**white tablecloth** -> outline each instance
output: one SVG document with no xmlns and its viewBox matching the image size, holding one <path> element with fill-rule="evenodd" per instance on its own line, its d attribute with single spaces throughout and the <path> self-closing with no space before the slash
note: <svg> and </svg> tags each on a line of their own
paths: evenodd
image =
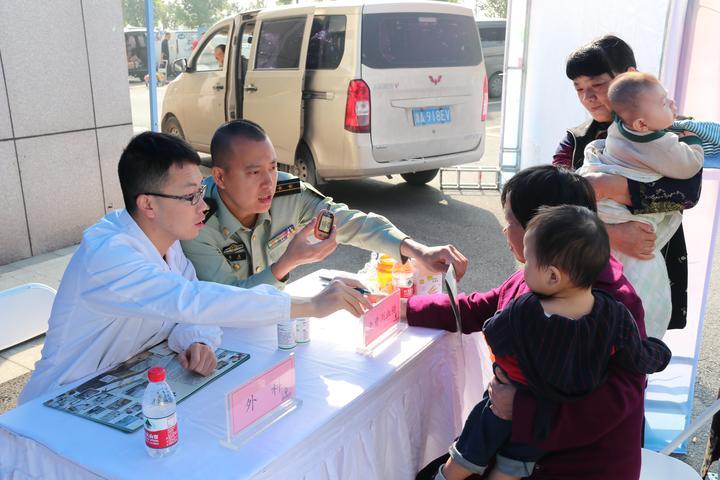
<svg viewBox="0 0 720 480">
<path fill-rule="evenodd" d="M 484 344 L 479 337 L 467 336 L 461 341 L 457 335 L 430 329 L 409 328 L 373 358 L 356 353 L 359 320 L 340 312 L 327 318 L 311 320 L 311 343 L 296 347 L 297 396 L 304 404 L 235 451 L 219 445 L 225 434 L 225 394 L 284 358 L 288 354 L 277 350 L 275 327 L 251 330 L 225 329 L 222 347 L 251 354 L 250 360 L 203 388 L 178 405 L 180 440 L 177 453 L 167 458 L 151 459 L 145 452 L 142 430 L 130 435 L 41 405 L 43 401 L 61 392 L 55 392 L 0 416 L 0 478 L 22 479 L 35 478 L 173 478 L 340 479 L 412 479 L 420 467 L 445 451 L 458 432 L 468 411 L 479 400 L 489 372 Z M 288 287 L 294 293 L 310 294 L 319 288 L 316 275 L 308 276 Z"/>
</svg>

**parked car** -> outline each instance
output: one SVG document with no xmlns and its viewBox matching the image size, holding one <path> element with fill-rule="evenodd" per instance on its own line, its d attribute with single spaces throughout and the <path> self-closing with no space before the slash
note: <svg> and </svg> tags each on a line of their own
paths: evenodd
<svg viewBox="0 0 720 480">
<path fill-rule="evenodd" d="M 169 60 L 181 58 L 187 58 L 191 55 L 193 41 L 197 42 L 199 32 L 192 30 L 185 30 L 163 31 L 154 30 L 154 44 L 156 68 L 159 77 L 172 77 L 172 71 L 166 72 L 161 60 L 161 44 L 164 32 L 170 34 L 168 45 L 170 56 Z M 149 78 L 147 64 L 147 32 L 145 28 L 137 27 L 125 27 L 124 31 L 128 69 L 128 76 L 141 80 Z"/>
<path fill-rule="evenodd" d="M 444 2 L 386 3 L 325 4 L 282 7 L 241 14 L 218 22 L 206 32 L 190 59 L 176 61 L 173 67 L 182 74 L 166 88 L 161 118 L 162 130 L 185 138 L 197 151 L 208 152 L 213 132 L 226 121 L 243 118 L 257 122 L 265 129 L 275 145 L 280 165 L 310 183 L 400 173 L 407 182 L 421 185 L 433 179 L 440 167 L 478 161 L 484 152 L 485 122 L 487 111 L 487 82 L 479 37 L 470 9 Z M 226 50 L 221 64 L 212 53 L 222 44 Z"/>
<path fill-rule="evenodd" d="M 496 99 L 502 95 L 506 29 L 506 19 L 489 19 L 487 20 L 478 20 L 477 24 L 481 40 L 488 80 L 488 84 L 489 96 Z"/>
</svg>

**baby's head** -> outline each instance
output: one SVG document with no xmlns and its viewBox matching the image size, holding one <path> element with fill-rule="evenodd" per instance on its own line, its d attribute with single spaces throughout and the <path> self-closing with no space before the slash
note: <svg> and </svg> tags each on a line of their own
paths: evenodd
<svg viewBox="0 0 720 480">
<path fill-rule="evenodd" d="M 553 295 L 571 288 L 590 289 L 609 261 L 610 249 L 608 234 L 602 222 L 594 212 L 584 207 L 572 205 L 562 205 L 550 207 L 541 207 L 528 224 L 524 238 L 525 280 L 528 286 L 533 292 L 544 295 Z"/>
<path fill-rule="evenodd" d="M 657 78 L 652 75 L 641 72 L 628 72 L 617 76 L 611 84 L 608 90 L 608 98 L 611 108 L 621 119 L 626 127 L 638 132 L 646 132 L 663 130 L 671 126 L 674 118 L 672 106 L 672 101 L 667 98 L 667 92 Z"/>
</svg>

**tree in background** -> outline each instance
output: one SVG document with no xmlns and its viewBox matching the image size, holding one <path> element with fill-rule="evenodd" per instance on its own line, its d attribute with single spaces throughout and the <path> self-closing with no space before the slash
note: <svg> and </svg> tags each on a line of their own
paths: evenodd
<svg viewBox="0 0 720 480">
<path fill-rule="evenodd" d="M 125 25 L 142 27 L 146 26 L 145 5 L 145 0 L 122 0 L 122 8 Z M 154 20 L 157 27 L 166 28 L 170 26 L 167 19 L 168 11 L 166 3 L 162 0 L 153 0 L 154 10 Z"/>
<path fill-rule="evenodd" d="M 237 8 L 231 5 L 229 0 L 153 0 L 155 24 L 157 28 L 162 29 L 185 27 L 194 29 L 203 26 L 207 27 L 226 16 L 236 13 Z M 139 26 L 145 26 L 145 0 L 122 0 L 123 16 L 126 25 Z"/>
<path fill-rule="evenodd" d="M 193 28 L 202 27 L 200 26 L 208 27 L 217 21 L 235 12 L 235 8 L 232 8 L 228 0 L 173 0 L 168 6 L 170 17 L 173 21 L 173 27 L 182 26 Z"/>
<path fill-rule="evenodd" d="M 507 0 L 482 0 L 477 3 L 478 10 L 487 17 L 496 18 L 507 18 Z"/>
<path fill-rule="evenodd" d="M 251 1 L 242 2 L 239 13 L 248 11 L 259 10 L 266 7 L 266 0 L 249 0 Z"/>
</svg>

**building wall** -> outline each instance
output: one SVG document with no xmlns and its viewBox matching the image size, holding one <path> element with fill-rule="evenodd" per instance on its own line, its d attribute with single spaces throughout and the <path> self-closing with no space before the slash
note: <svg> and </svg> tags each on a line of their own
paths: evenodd
<svg viewBox="0 0 720 480">
<path fill-rule="evenodd" d="M 0 226 L 0 265 L 77 243 L 84 229 L 95 222 L 108 210 L 123 207 L 116 169 L 120 153 L 132 135 L 132 125 L 125 54 L 121 2 L 117 0 L 1 0 L 0 5 Z"/>
</svg>

